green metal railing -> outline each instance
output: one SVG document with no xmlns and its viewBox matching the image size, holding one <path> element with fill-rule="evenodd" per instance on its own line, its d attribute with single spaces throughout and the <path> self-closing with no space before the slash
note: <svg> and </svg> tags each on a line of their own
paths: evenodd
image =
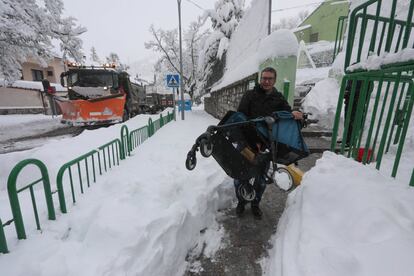
<svg viewBox="0 0 414 276">
<path fill-rule="evenodd" d="M 7 241 L 4 232 L 4 226 L 6 226 L 9 224 L 3 224 L 1 218 L 0 221 L 0 253 L 4 253 L 4 254 L 9 252 L 8 250 Z"/>
<path fill-rule="evenodd" d="M 283 91 L 283 95 L 287 101 L 289 98 L 289 93 L 290 85 L 290 81 L 286 80 L 284 82 Z"/>
<path fill-rule="evenodd" d="M 119 165 L 119 161 L 121 158 L 121 153 L 122 149 L 120 140 L 119 139 L 115 139 L 103 145 L 98 148 L 98 153 L 102 153 L 103 165 L 105 171 L 106 173 L 108 169 L 112 168 L 112 166 Z M 100 154 L 98 156 L 100 160 Z"/>
<path fill-rule="evenodd" d="M 149 118 L 148 123 L 148 136 L 150 137 L 155 133 L 154 126 L 153 122 L 151 118 Z"/>
<path fill-rule="evenodd" d="M 161 119 L 158 119 L 154 121 L 153 124 L 154 133 L 156 133 L 161 127 Z"/>
<path fill-rule="evenodd" d="M 74 168 L 77 173 L 79 182 L 79 186 L 81 193 L 84 193 L 83 179 L 84 179 L 81 168 L 81 164 L 84 165 L 84 174 L 86 178 L 87 187 L 90 187 L 90 180 L 91 176 L 94 184 L 95 183 L 98 171 L 101 176 L 102 174 L 102 169 L 100 157 L 98 151 L 93 150 L 81 156 L 62 165 L 57 174 L 56 182 L 59 199 L 60 208 L 62 213 L 67 213 L 66 203 L 64 190 L 63 183 L 63 179 L 65 172 L 68 172 L 69 181 L 70 185 L 72 198 L 72 202 L 75 203 L 76 201 L 73 172 L 72 168 Z"/>
<path fill-rule="evenodd" d="M 343 45 L 342 46 L 343 41 L 343 37 L 345 32 L 346 23 L 348 16 L 340 16 L 338 19 L 336 34 L 335 43 L 334 47 L 333 58 L 332 62 L 334 61 L 337 55 L 342 49 Z"/>
<path fill-rule="evenodd" d="M 48 211 L 48 216 L 49 220 L 54 220 L 56 219 L 49 179 L 48 171 L 45 165 L 40 160 L 34 159 L 27 159 L 18 163 L 12 170 L 8 178 L 7 187 L 11 210 L 12 211 L 13 219 L 5 223 L 4 226 L 14 222 L 15 227 L 18 239 L 26 239 L 26 235 L 18 194 L 29 188 L 37 229 L 41 230 L 35 195 L 33 186 L 43 181 L 44 192 Z M 20 173 L 27 165 L 35 165 L 40 171 L 42 177 L 19 189 L 16 188 L 17 178 Z M 4 234 L 3 229 L 1 229 L 0 238 L 0 244 L 2 242 Z M 0 248 L 7 248 L 5 242 Z"/>
<path fill-rule="evenodd" d="M 125 157 L 130 155 L 130 151 L 131 147 L 129 137 L 128 129 L 126 125 L 123 125 L 121 128 L 120 140 L 121 142 L 121 153 L 120 155 L 121 159 L 124 159 L 127 158 Z"/>
<path fill-rule="evenodd" d="M 407 48 L 414 48 L 410 41 L 414 28 L 413 18 L 414 0 L 409 0 L 409 6 L 406 18 L 396 18 L 397 0 L 392 0 L 386 3 L 391 5 L 390 14 L 384 14 L 383 0 L 369 0 L 352 10 L 350 15 L 344 67 L 346 74 L 342 81 L 333 130 L 331 149 L 335 150 L 338 137 L 338 132 L 341 122 L 341 114 L 344 105 L 345 91 L 347 87 L 347 106 L 345 106 L 344 130 L 342 136 L 341 153 L 365 163 L 376 162 L 376 168 L 380 169 L 384 154 L 388 153 L 392 145 L 396 145 L 396 150 L 393 154 L 394 162 L 391 175 L 395 177 L 397 173 L 412 112 L 414 99 L 414 61 L 409 61 L 384 65 L 379 70 L 347 72 L 348 66 L 365 60 L 368 56 L 376 54 L 380 56 L 384 53 L 395 53 Z M 340 29 L 340 22 L 338 22 L 337 33 L 337 39 Z M 414 181 L 410 179 L 410 184 Z"/>
<path fill-rule="evenodd" d="M 338 132 L 345 93 L 345 89 L 349 81 L 352 84 L 349 95 L 349 101 L 345 118 L 340 152 L 350 157 L 356 158 L 361 154 L 360 149 L 363 149 L 362 158 L 363 163 L 370 163 L 376 158 L 376 168 L 380 170 L 383 155 L 389 151 L 391 143 L 397 146 L 392 173 L 392 177 L 396 176 L 412 112 L 414 100 L 414 89 L 413 76 L 414 64 L 405 66 L 385 68 L 381 70 L 349 74 L 344 76 L 341 87 L 333 130 L 331 149 L 334 150 L 337 144 Z M 357 88 L 359 84 L 360 89 Z"/>
<path fill-rule="evenodd" d="M 163 126 L 174 119 L 175 113 L 168 113 L 164 118 L 161 114 L 159 119 L 153 123 L 150 117 L 148 121 L 148 125 L 129 132 L 126 124 L 121 127 L 120 139 L 115 139 L 99 147 L 62 165 L 57 174 L 56 180 L 56 184 L 61 213 L 67 213 L 67 209 L 64 188 L 65 174 L 69 182 L 71 192 L 72 202 L 76 203 L 75 181 L 78 181 L 80 193 L 84 193 L 85 184 L 88 187 L 97 180 L 98 172 L 100 176 L 114 166 L 120 165 L 120 161 L 130 155 L 131 151 L 137 147 L 151 136 Z M 19 193 L 29 188 L 37 227 L 40 231 L 40 224 L 39 219 L 33 186 L 43 181 L 46 202 L 48 210 L 49 220 L 56 219 L 47 167 L 39 160 L 35 159 L 27 159 L 18 163 L 12 170 L 8 179 L 8 192 L 13 218 L 4 223 L 0 220 L 0 253 L 9 253 L 7 242 L 4 232 L 4 227 L 9 225 L 14 222 L 16 228 L 16 232 L 19 239 L 25 239 L 26 235 L 18 197 Z M 31 164 L 37 166 L 40 170 L 42 177 L 39 179 L 17 190 L 16 185 L 16 181 L 19 174 L 23 168 Z"/>
<path fill-rule="evenodd" d="M 349 20 L 349 27 L 347 44 L 344 70 L 350 65 L 361 61 L 370 55 L 375 54 L 379 56 L 384 52 L 393 53 L 405 48 L 413 48 L 414 45 L 408 45 L 409 41 L 414 25 L 412 21 L 413 17 L 414 0 L 410 1 L 408 12 L 405 20 L 395 18 L 397 0 L 392 0 L 390 14 L 385 16 L 381 15 L 382 7 L 382 0 L 370 0 L 357 7 L 351 12 Z M 367 10 L 375 10 L 375 14 L 369 14 Z M 359 29 L 359 37 L 356 36 Z M 371 28 L 371 32 L 366 31 Z"/>
</svg>

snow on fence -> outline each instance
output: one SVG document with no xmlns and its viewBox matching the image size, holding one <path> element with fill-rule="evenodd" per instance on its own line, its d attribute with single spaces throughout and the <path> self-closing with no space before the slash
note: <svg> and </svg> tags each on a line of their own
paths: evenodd
<svg viewBox="0 0 414 276">
<path fill-rule="evenodd" d="M 375 162 L 379 171 L 384 155 L 390 152 L 394 161 L 391 176 L 396 177 L 403 150 L 414 103 L 414 27 L 413 18 L 414 0 L 404 2 L 395 0 L 389 1 L 370 0 L 352 9 L 349 19 L 348 39 L 345 57 L 345 75 L 342 82 L 333 130 L 331 149 L 334 150 L 339 134 L 342 108 L 345 110 L 344 130 L 342 136 L 341 153 L 365 163 Z M 410 185 L 414 185 L 413 176 L 410 181 Z M 346 95 L 345 90 L 349 91 Z"/>
<path fill-rule="evenodd" d="M 8 253 L 7 240 L 4 231 L 4 227 L 9 225 L 14 222 L 18 239 L 26 239 L 26 235 L 18 194 L 24 190 L 29 189 L 36 222 L 37 230 L 41 230 L 33 186 L 41 182 L 43 183 L 48 213 L 48 219 L 52 221 L 56 219 L 52 195 L 57 192 L 61 213 L 67 213 L 66 198 L 64 191 L 64 185 L 69 183 L 71 191 L 70 195 L 73 203 L 76 203 L 76 193 L 84 194 L 84 182 L 89 188 L 92 181 L 96 183 L 97 176 L 106 172 L 114 166 L 120 166 L 120 160 L 125 159 L 133 150 L 150 137 L 162 127 L 171 121 L 175 118 L 175 114 L 168 112 L 165 118 L 160 113 L 160 119 L 153 121 L 149 117 L 148 125 L 134 130 L 129 133 L 127 126 L 123 125 L 120 132 L 120 139 L 116 138 L 100 147 L 74 159 L 62 165 L 58 172 L 56 182 L 57 190 L 52 192 L 51 189 L 48 170 L 44 163 L 36 159 L 27 159 L 20 162 L 13 168 L 8 178 L 8 192 L 13 218 L 3 223 L 0 218 L 0 253 Z M 28 165 L 34 165 L 38 167 L 42 177 L 17 190 L 16 185 L 19 174 Z M 79 185 L 79 192 L 75 188 L 75 184 Z M 79 183 L 75 183 L 76 176 Z"/>
<path fill-rule="evenodd" d="M 370 56 L 375 55 L 380 57 L 387 53 L 396 53 L 406 48 L 414 48 L 414 28 L 413 17 L 414 1 L 407 1 L 399 3 L 397 0 L 388 1 L 370 0 L 352 9 L 349 19 L 348 41 L 346 46 L 345 65 L 345 70 L 352 64 L 363 62 Z"/>
</svg>

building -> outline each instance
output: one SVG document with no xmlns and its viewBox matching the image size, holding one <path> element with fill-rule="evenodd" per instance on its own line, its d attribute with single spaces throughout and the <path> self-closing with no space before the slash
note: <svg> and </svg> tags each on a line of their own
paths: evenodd
<svg viewBox="0 0 414 276">
<path fill-rule="evenodd" d="M 320 41 L 335 41 L 336 37 L 338 19 L 342 16 L 347 16 L 349 12 L 349 2 L 340 0 L 327 0 L 320 5 L 293 31 L 300 42 L 302 40 L 306 43 L 310 43 Z"/>
<path fill-rule="evenodd" d="M 11 114 L 38 113 L 51 113 L 51 105 L 52 103 L 44 92 L 43 86 L 41 82 L 43 79 L 47 79 L 55 89 L 57 96 L 65 96 L 68 90 L 60 85 L 60 76 L 64 69 L 62 59 L 58 57 L 53 57 L 46 67 L 41 66 L 35 59 L 30 59 L 22 65 L 22 79 L 15 82 L 8 86 L 3 86 L 0 82 L 0 115 Z"/>
<path fill-rule="evenodd" d="M 36 60 L 30 59 L 22 65 L 22 80 L 31 81 L 43 81 L 41 80 L 46 79 L 53 83 L 60 83 L 60 76 L 64 71 L 64 67 L 63 63 L 62 58 L 57 57 L 53 57 L 46 67 L 42 67 Z"/>
</svg>

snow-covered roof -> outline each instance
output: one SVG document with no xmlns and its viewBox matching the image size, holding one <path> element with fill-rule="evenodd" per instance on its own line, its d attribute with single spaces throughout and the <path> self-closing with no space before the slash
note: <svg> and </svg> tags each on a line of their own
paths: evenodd
<svg viewBox="0 0 414 276">
<path fill-rule="evenodd" d="M 270 35 L 260 40 L 256 51 L 245 56 L 246 57 L 235 64 L 228 66 L 223 77 L 220 82 L 212 88 L 212 91 L 216 91 L 251 75 L 258 71 L 260 64 L 271 58 L 280 57 L 297 56 L 299 45 L 295 36 L 291 30 L 281 29 L 274 32 Z"/>
<path fill-rule="evenodd" d="M 217 90 L 257 72 L 258 68 L 257 57 L 256 57 L 260 42 L 267 35 L 268 21 L 268 3 L 265 1 L 257 0 L 253 0 L 249 8 L 246 12 L 232 36 L 228 48 L 226 62 L 226 70 L 224 75 L 220 82 L 212 88 L 212 91 Z"/>
<path fill-rule="evenodd" d="M 259 60 L 258 61 L 260 64 L 270 58 L 278 57 L 282 57 L 297 56 L 299 45 L 296 37 L 292 31 L 287 29 L 279 29 L 268 36 L 261 40 L 258 50 L 258 56 Z"/>
<path fill-rule="evenodd" d="M 308 24 L 307 25 L 301 26 L 291 30 L 294 32 L 296 32 L 304 30 L 312 27 L 312 25 Z"/>
</svg>

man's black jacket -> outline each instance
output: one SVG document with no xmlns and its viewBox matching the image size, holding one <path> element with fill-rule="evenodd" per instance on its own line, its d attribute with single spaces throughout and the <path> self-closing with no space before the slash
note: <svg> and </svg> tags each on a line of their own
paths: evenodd
<svg viewBox="0 0 414 276">
<path fill-rule="evenodd" d="M 274 88 L 270 93 L 266 93 L 258 84 L 253 90 L 250 90 L 245 93 L 241 100 L 237 111 L 245 114 L 249 119 L 253 119 L 259 117 L 272 115 L 273 112 L 280 111 L 292 111 L 290 106 L 281 93 Z M 247 142 L 253 150 L 256 148 L 256 144 L 261 142 L 261 139 L 254 128 L 250 127 L 246 127 L 241 130 Z"/>
<path fill-rule="evenodd" d="M 245 93 L 241 100 L 237 111 L 244 113 L 249 119 L 251 119 L 263 116 L 267 116 L 271 115 L 274 111 L 292 111 L 290 106 L 281 93 L 274 88 L 272 92 L 267 93 L 258 85 L 252 90 L 250 90 Z"/>
</svg>

